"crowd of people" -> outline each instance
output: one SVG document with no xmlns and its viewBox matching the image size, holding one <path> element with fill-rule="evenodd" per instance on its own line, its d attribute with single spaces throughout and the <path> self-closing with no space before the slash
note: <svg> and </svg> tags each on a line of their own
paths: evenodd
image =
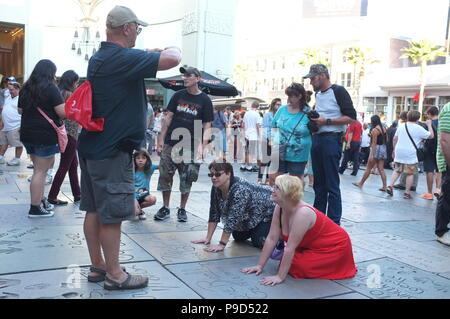
<svg viewBox="0 0 450 319">
<path fill-rule="evenodd" d="M 368 124 L 359 122 L 351 97 L 345 88 L 331 83 L 328 68 L 323 65 L 313 65 L 307 75 L 315 92 L 315 104 L 311 105 L 313 93 L 299 83 L 293 83 L 285 90 L 288 103 L 284 106 L 281 99 L 274 99 L 265 115 L 260 113 L 260 106 L 256 101 L 246 113 L 215 110 L 209 96 L 200 90 L 201 72 L 192 66 L 180 68 L 186 89 L 177 92 L 170 101 L 166 110 L 154 109 L 146 102 L 143 78 L 155 78 L 158 71 L 173 69 L 181 63 L 181 49 L 174 47 L 142 51 L 133 49 L 138 35 L 148 24 L 138 19 L 129 8 L 117 6 L 107 16 L 107 40 L 89 62 L 87 77 L 92 87 L 92 117 L 106 119 L 102 132 L 93 132 L 66 118 L 65 103 L 76 90 L 80 77 L 73 71 L 66 71 L 56 85 L 56 65 L 50 60 L 39 61 L 23 87 L 12 77 L 7 79 L 7 89 L 1 92 L 2 120 L 0 163 L 6 163 L 4 155 L 8 146 L 16 148 L 15 158 L 6 165 L 18 166 L 24 147 L 32 162 L 30 218 L 54 217 L 54 207 L 69 204 L 57 198 L 62 184 L 68 172 L 74 200 L 86 214 L 84 230 L 92 265 L 88 279 L 92 282 L 105 282 L 104 288 L 108 290 L 140 289 L 148 285 L 148 277 L 129 274 L 119 263 L 121 223 L 131 219 L 147 219 L 144 209 L 156 205 L 157 201 L 150 186 L 154 171 L 159 171 L 158 191 L 164 196 L 162 206 L 153 218 L 159 223 L 169 219 L 174 175 L 178 172 L 181 196 L 177 216 L 179 222 L 188 223 L 187 205 L 193 184 L 198 180 L 201 166 L 210 151 L 216 156 L 208 168 L 212 184 L 207 236 L 193 242 L 212 254 L 224 251 L 232 237 L 237 241 L 251 240 L 253 246 L 263 250 L 258 265 L 241 270 L 246 274 L 261 274 L 274 249 L 284 250 L 277 275 L 261 279 L 261 284 L 272 286 L 280 284 L 290 275 L 295 278 L 347 280 L 357 274 L 349 234 L 341 227 L 342 207 L 340 180 L 352 161 L 352 176 L 358 176 L 361 165 L 367 165 L 362 180 L 353 184 L 361 189 L 375 169 L 382 179 L 381 191 L 393 196 L 394 188 L 404 188 L 404 199 L 411 199 L 421 160 L 427 175 L 427 191 L 423 199 L 439 198 L 436 220 L 436 234 L 441 243 L 450 245 L 450 182 L 448 166 L 450 162 L 450 103 L 441 112 L 436 108 L 427 109 L 426 128 L 419 121 L 422 115 L 416 111 L 402 113 L 400 122 L 387 129 L 376 114 Z M 235 176 L 232 162 L 242 160 L 241 170 L 258 173 L 258 184 Z M 60 152 L 61 161 L 48 196 L 44 196 L 46 177 Z M 310 176 L 309 184 L 315 191 L 315 201 L 312 206 L 302 201 L 306 175 Z M 220 242 L 212 244 L 213 236 L 220 221 L 224 226 Z M 58 128 L 67 130 L 67 145 L 62 145 Z M 385 167 L 394 167 L 392 179 L 388 185 Z M 153 163 L 152 152 L 158 152 L 160 163 Z M 81 185 L 77 174 L 81 166 Z M 434 177 L 437 185 L 433 191 Z"/>
</svg>

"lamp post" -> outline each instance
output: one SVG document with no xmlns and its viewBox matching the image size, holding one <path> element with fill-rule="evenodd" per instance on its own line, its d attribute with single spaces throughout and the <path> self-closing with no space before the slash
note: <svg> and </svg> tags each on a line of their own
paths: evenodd
<svg viewBox="0 0 450 319">
<path fill-rule="evenodd" d="M 83 14 L 83 18 L 80 20 L 81 24 L 81 31 L 80 33 L 78 27 L 74 33 L 74 37 L 72 45 L 72 51 L 76 51 L 77 55 L 82 57 L 83 53 L 85 61 L 89 61 L 89 57 L 95 54 L 99 46 L 100 40 L 100 32 L 97 30 L 94 37 L 94 32 L 92 32 L 92 25 L 98 22 L 100 19 L 93 17 L 95 9 L 105 0 L 74 0 L 80 8 Z"/>
</svg>

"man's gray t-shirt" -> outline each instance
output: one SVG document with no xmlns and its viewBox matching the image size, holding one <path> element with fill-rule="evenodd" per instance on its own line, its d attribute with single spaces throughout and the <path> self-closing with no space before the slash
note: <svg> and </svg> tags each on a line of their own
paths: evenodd
<svg viewBox="0 0 450 319">
<path fill-rule="evenodd" d="M 357 114 L 350 96 L 346 89 L 343 87 L 338 85 L 334 85 L 324 92 L 318 92 L 316 96 L 316 111 L 324 118 L 333 120 L 343 116 L 347 116 L 355 120 L 357 119 Z M 327 125 L 320 127 L 320 131 L 315 134 L 327 133 L 330 132 L 343 133 L 346 131 L 347 125 Z"/>
</svg>

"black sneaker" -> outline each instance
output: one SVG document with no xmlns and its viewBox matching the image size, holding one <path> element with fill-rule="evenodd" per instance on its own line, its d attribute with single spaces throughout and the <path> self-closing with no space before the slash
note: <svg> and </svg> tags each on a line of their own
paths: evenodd
<svg viewBox="0 0 450 319">
<path fill-rule="evenodd" d="M 155 216 L 154 219 L 158 221 L 163 221 L 169 218 L 170 218 L 170 211 L 171 210 L 164 207 L 162 208 L 161 208 Z"/>
<path fill-rule="evenodd" d="M 59 200 L 60 199 L 55 200 L 55 201 L 48 199 L 47 201 L 51 204 L 55 206 L 67 206 L 68 204 L 68 202 Z"/>
<path fill-rule="evenodd" d="M 54 216 L 54 212 L 51 212 L 46 210 L 42 207 L 41 206 L 37 207 L 35 206 L 31 206 L 28 217 L 31 218 L 49 218 Z"/>
<path fill-rule="evenodd" d="M 187 222 L 188 220 L 188 218 L 187 213 L 185 209 L 180 208 L 178 211 L 178 221 L 181 222 Z"/>
</svg>

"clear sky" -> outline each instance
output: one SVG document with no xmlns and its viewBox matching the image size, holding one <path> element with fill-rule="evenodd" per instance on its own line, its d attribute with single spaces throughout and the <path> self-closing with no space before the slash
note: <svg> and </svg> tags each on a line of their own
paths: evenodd
<svg viewBox="0 0 450 319">
<path fill-rule="evenodd" d="M 401 36 L 416 39 L 426 38 L 444 46 L 449 0 L 368 0 L 368 16 L 361 27 L 360 18 L 338 18 L 330 19 L 324 18 L 312 20 L 302 19 L 303 0 L 237 0 L 236 45 L 236 58 L 260 53 L 300 47 L 324 40 L 328 42 L 336 40 L 362 36 L 369 39 L 372 35 L 388 37 Z M 348 0 L 319 0 L 340 4 Z"/>
</svg>

